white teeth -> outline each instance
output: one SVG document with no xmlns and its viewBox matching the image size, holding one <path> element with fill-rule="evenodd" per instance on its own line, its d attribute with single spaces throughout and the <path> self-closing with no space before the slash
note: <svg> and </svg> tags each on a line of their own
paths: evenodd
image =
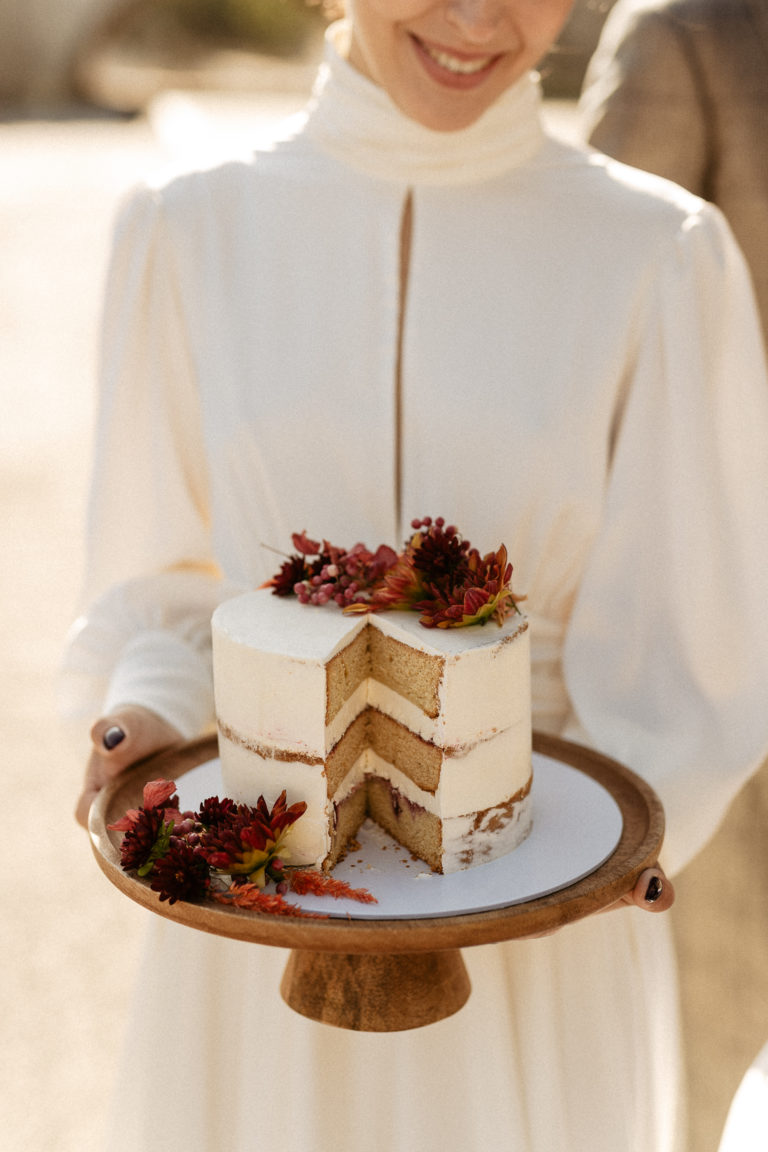
<svg viewBox="0 0 768 1152">
<path fill-rule="evenodd" d="M 431 47 L 425 44 L 424 46 L 429 56 L 442 67 L 455 74 L 468 75 L 478 73 L 488 66 L 493 57 L 488 56 L 471 60 L 462 60 L 445 52 Z"/>
</svg>

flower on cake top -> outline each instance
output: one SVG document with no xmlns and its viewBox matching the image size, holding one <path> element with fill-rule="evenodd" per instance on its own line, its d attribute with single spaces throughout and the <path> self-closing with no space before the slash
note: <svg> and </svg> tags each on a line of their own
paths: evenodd
<svg viewBox="0 0 768 1152">
<path fill-rule="evenodd" d="M 500 625 L 508 614 L 519 610 L 510 585 L 512 570 L 504 544 L 484 556 L 440 517 L 412 521 L 413 532 L 400 555 L 384 544 L 372 553 L 361 543 L 348 551 L 309 539 L 305 532 L 291 536 L 296 552 L 285 561 L 278 574 L 265 584 L 278 596 L 295 595 L 302 603 L 320 605 L 335 602 L 347 612 L 356 613 L 393 609 L 418 612 L 423 626 L 444 628 L 483 624 L 494 618 Z"/>
<path fill-rule="evenodd" d="M 276 576 L 268 584 L 278 596 L 296 595 L 302 603 L 321 605 L 332 601 L 344 608 L 356 603 L 365 601 L 385 573 L 397 560 L 397 554 L 385 544 L 372 553 L 360 542 L 348 550 L 335 547 L 327 541 L 317 542 L 308 538 L 306 533 L 293 533 L 292 540 L 296 553 L 287 559 Z"/>
</svg>

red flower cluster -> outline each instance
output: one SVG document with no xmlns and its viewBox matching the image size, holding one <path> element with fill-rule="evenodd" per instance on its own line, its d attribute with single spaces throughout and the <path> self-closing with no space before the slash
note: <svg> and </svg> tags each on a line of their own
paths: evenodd
<svg viewBox="0 0 768 1152">
<path fill-rule="evenodd" d="M 178 806 L 175 783 L 168 781 L 155 781 L 144 788 L 144 805 L 128 813 L 108 828 L 125 832 L 121 847 L 121 865 L 125 871 L 137 871 L 140 876 L 151 876 L 151 888 L 171 903 L 201 899 L 210 893 L 213 875 L 220 872 L 262 887 L 268 879 L 282 882 L 285 851 L 281 847 L 286 831 L 306 810 L 304 801 L 288 806 L 284 791 L 271 810 L 261 796 L 255 808 L 212 797 L 204 801 L 197 812 L 179 813 L 178 808 L 165 806 L 173 799 Z"/>
<path fill-rule="evenodd" d="M 230 801 L 219 802 L 214 798 L 219 807 L 214 820 L 206 826 L 202 822 L 213 815 L 214 802 L 208 800 L 206 809 L 200 813 L 202 830 L 199 839 L 199 849 L 212 869 L 236 877 L 246 878 L 251 883 L 263 889 L 268 879 L 280 883 L 283 879 L 284 860 L 279 854 L 285 831 L 306 811 L 306 803 L 302 801 L 288 807 L 284 790 L 270 811 L 262 796 L 255 807 L 235 805 Z"/>
<path fill-rule="evenodd" d="M 414 532 L 399 555 L 383 545 L 373 554 L 360 543 L 348 551 L 308 539 L 305 533 L 292 535 L 298 553 L 286 560 L 277 576 L 266 584 L 278 596 L 296 595 L 302 603 L 322 605 L 332 600 L 348 612 L 363 612 L 393 609 L 420 612 L 420 622 L 426 627 L 456 627 L 484 623 L 493 618 L 500 624 L 510 612 L 519 610 L 510 586 L 512 571 L 504 544 L 484 557 L 441 517 L 434 519 L 427 517 L 411 522 Z"/>
<path fill-rule="evenodd" d="M 210 869 L 209 864 L 204 855 L 188 838 L 170 835 L 167 849 L 154 863 L 151 876 L 150 887 L 159 894 L 160 900 L 167 900 L 172 904 L 178 900 L 194 902 L 205 898 L 211 886 Z"/>
<path fill-rule="evenodd" d="M 375 899 L 365 889 L 353 889 L 341 881 L 305 871 L 284 872 L 286 853 L 283 843 L 286 831 L 307 810 L 304 801 L 288 806 L 284 790 L 271 809 L 261 796 L 254 808 L 215 796 L 204 800 L 196 812 L 179 813 L 176 786 L 172 781 L 158 780 L 145 785 L 142 805 L 107 827 L 125 832 L 121 846 L 122 869 L 150 877 L 150 888 L 159 894 L 160 900 L 193 902 L 209 898 L 229 905 L 277 915 L 317 917 L 284 900 L 283 894 L 290 890 L 375 903 Z M 217 877 L 226 874 L 231 882 L 227 890 Z M 277 886 L 273 894 L 263 891 L 269 880 Z"/>
</svg>

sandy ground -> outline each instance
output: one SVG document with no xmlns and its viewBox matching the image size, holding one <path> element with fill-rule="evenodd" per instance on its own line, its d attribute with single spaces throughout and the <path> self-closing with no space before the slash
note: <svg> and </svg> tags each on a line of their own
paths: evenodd
<svg viewBox="0 0 768 1152">
<path fill-rule="evenodd" d="M 0 124 L 0 517 L 3 560 L 0 570 L 0 642 L 3 654 L 3 685 L 0 708 L 7 813 L 5 821 L 1 980 L 0 1113 L 3 1117 L 3 1145 L 11 1152 L 88 1152 L 96 1148 L 119 1045 L 144 912 L 116 895 L 94 864 L 84 835 L 70 815 L 81 767 L 75 747 L 63 746 L 57 718 L 55 671 L 76 600 L 81 568 L 84 499 L 93 397 L 94 338 L 107 241 L 116 195 L 153 158 L 156 148 L 145 126 L 71 122 Z"/>
<path fill-rule="evenodd" d="M 117 1063 L 146 912 L 117 893 L 96 868 L 85 836 L 70 816 L 81 768 L 81 749 L 63 741 L 57 716 L 55 673 L 68 625 L 75 611 L 82 561 L 83 517 L 94 394 L 95 335 L 111 222 L 120 193 L 144 173 L 207 142 L 214 149 L 296 103 L 276 95 L 259 103 L 232 96 L 187 97 L 176 93 L 159 100 L 150 121 L 30 121 L 0 124 L 0 532 L 4 556 L 0 572 L 0 642 L 3 654 L 0 722 L 5 768 L 4 886 L 0 970 L 0 1111 L 4 1152 L 89 1152 L 98 1149 Z M 697 1110 L 709 1136 L 695 1152 L 712 1152 L 734 1083 L 733 1073 Z M 546 115 L 565 137 L 574 131 L 572 108 L 552 103 Z"/>
</svg>

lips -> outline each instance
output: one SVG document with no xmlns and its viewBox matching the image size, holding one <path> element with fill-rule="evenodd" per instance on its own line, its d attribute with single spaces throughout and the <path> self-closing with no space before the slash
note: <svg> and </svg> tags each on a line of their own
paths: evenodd
<svg viewBox="0 0 768 1152">
<path fill-rule="evenodd" d="M 423 48 L 430 57 L 442 67 L 455 74 L 466 75 L 472 75 L 485 69 L 493 61 L 493 56 L 485 56 L 472 59 L 460 58 L 440 49 L 424 44 Z"/>
<path fill-rule="evenodd" d="M 482 83 L 486 76 L 494 67 L 500 58 L 500 54 L 475 54 L 459 53 L 445 47 L 428 43 L 411 34 L 411 39 L 418 55 L 428 73 L 439 82 L 447 86 L 466 88 Z"/>
</svg>

